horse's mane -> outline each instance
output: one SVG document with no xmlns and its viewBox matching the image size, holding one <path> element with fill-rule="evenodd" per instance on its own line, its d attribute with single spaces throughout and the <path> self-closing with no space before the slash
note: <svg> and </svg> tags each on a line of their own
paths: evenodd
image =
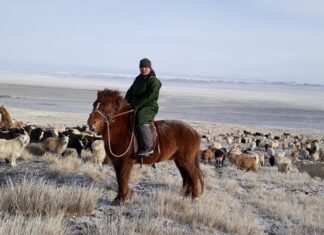
<svg viewBox="0 0 324 235">
<path fill-rule="evenodd" d="M 118 110 L 122 104 L 126 104 L 127 103 L 125 99 L 121 96 L 120 91 L 116 90 L 111 90 L 106 88 L 106 89 L 98 91 L 97 94 L 97 101 L 101 103 L 115 103 L 115 109 Z"/>
</svg>

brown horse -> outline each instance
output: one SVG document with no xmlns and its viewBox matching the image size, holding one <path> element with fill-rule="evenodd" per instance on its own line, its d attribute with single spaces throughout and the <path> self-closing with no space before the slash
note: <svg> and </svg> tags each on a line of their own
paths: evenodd
<svg viewBox="0 0 324 235">
<path fill-rule="evenodd" d="M 90 129 L 103 136 L 107 156 L 112 163 L 115 170 L 118 184 L 118 194 L 112 204 L 118 204 L 128 199 L 132 196 L 132 192 L 129 188 L 128 183 L 132 169 L 137 160 L 134 157 L 134 131 L 133 127 L 134 113 L 127 101 L 122 98 L 119 91 L 106 89 L 97 92 L 97 98 L 93 105 L 93 110 L 88 119 L 88 124 Z M 195 200 L 203 191 L 204 184 L 202 173 L 200 169 L 198 154 L 200 146 L 200 136 L 196 131 L 184 122 L 175 120 L 161 120 L 155 122 L 155 124 L 159 138 L 159 145 L 156 145 L 155 150 L 152 156 L 143 159 L 143 164 L 152 164 L 166 160 L 173 159 L 180 172 L 183 179 L 183 187 L 182 191 L 185 196 L 192 196 Z M 199 191 L 199 182 L 201 187 Z"/>
<path fill-rule="evenodd" d="M 5 127 L 9 128 L 13 127 L 13 122 L 9 113 L 3 105 L 1 106 L 0 107 L 1 121 L 1 125 Z"/>
</svg>

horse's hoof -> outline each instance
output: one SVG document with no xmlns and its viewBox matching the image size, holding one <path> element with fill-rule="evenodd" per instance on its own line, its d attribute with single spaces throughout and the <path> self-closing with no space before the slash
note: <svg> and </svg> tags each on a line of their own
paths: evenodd
<svg viewBox="0 0 324 235">
<path fill-rule="evenodd" d="M 130 200 L 131 199 L 133 195 L 133 191 L 131 190 L 130 189 L 125 197 L 125 201 L 128 200 Z"/>
<path fill-rule="evenodd" d="M 132 190 L 128 190 L 130 191 L 123 197 L 119 196 L 119 195 L 115 197 L 116 198 L 112 201 L 112 205 L 117 206 L 118 206 L 125 202 L 130 200 L 133 194 L 133 191 Z"/>
<path fill-rule="evenodd" d="M 118 196 L 116 196 L 112 202 L 111 204 L 114 206 L 120 206 L 122 202 L 121 198 Z"/>
<path fill-rule="evenodd" d="M 198 197 L 192 197 L 192 201 L 193 203 L 197 203 L 198 201 Z"/>
</svg>

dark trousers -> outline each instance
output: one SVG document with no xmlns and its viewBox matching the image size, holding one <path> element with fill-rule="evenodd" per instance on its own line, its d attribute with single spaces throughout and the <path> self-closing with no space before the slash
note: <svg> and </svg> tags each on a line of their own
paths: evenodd
<svg viewBox="0 0 324 235">
<path fill-rule="evenodd" d="M 139 136 L 140 145 L 140 149 L 152 149 L 153 147 L 153 135 L 151 127 L 152 124 L 138 124 L 136 127 L 137 133 L 138 138 Z"/>
</svg>

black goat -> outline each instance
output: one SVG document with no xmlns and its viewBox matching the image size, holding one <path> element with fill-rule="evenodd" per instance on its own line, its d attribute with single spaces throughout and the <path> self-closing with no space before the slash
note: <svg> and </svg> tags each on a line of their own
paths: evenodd
<svg viewBox="0 0 324 235">
<path fill-rule="evenodd" d="M 224 162 L 226 157 L 226 152 L 227 152 L 226 148 L 223 148 L 219 149 L 215 149 L 214 156 L 215 156 L 216 164 L 215 162 L 216 167 L 222 167 L 224 166 Z"/>
<path fill-rule="evenodd" d="M 0 139 L 4 139 L 8 140 L 13 139 L 25 133 L 25 130 L 24 129 L 16 128 L 11 128 L 7 131 L 0 131 Z"/>
<path fill-rule="evenodd" d="M 81 153 L 83 149 L 85 149 L 88 144 L 88 140 L 87 140 L 86 136 L 78 134 L 74 134 L 69 130 L 59 134 L 61 135 L 65 135 L 69 137 L 69 141 L 67 146 L 68 148 L 72 148 L 76 149 L 77 152 L 79 157 L 81 157 Z"/>
<path fill-rule="evenodd" d="M 273 166 L 275 165 L 275 157 L 274 156 L 270 156 L 269 161 L 270 165 Z"/>
<path fill-rule="evenodd" d="M 30 142 L 33 143 L 39 143 L 43 137 L 44 133 L 44 131 L 40 128 L 34 128 L 36 129 L 31 129 L 30 132 Z"/>
</svg>

